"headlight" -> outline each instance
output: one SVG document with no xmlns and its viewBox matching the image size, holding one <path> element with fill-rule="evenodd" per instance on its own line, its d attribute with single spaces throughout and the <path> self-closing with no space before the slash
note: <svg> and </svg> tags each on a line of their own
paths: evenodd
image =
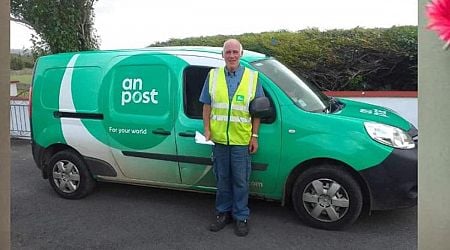
<svg viewBox="0 0 450 250">
<path fill-rule="evenodd" d="M 410 135 L 401 129 L 391 126 L 383 124 L 372 122 L 364 122 L 365 129 L 371 138 L 378 142 L 395 148 L 404 149 L 410 149 L 416 147 Z"/>
</svg>

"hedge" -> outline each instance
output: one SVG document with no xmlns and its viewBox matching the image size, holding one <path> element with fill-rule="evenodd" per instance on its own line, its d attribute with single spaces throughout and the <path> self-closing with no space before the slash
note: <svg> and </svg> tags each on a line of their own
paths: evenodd
<svg viewBox="0 0 450 250">
<path fill-rule="evenodd" d="M 232 37 L 240 40 L 245 49 L 251 50 L 273 56 L 293 70 L 297 74 L 302 76 L 315 84 L 325 91 L 374 90 L 380 91 L 399 90 L 417 91 L 417 26 L 394 26 L 390 28 L 375 28 L 371 29 L 357 28 L 346 30 L 339 29 L 324 31 L 316 29 L 307 29 L 294 32 L 283 30 L 271 32 L 255 33 L 249 33 L 227 36 L 223 35 L 200 37 L 194 37 L 182 39 L 171 39 L 167 41 L 154 43 L 149 46 L 222 46 L 225 40 Z"/>
</svg>

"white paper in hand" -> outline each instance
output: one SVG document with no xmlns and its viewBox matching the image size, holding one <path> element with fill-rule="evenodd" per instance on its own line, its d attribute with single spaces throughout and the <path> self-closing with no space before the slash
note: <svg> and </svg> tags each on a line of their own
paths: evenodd
<svg viewBox="0 0 450 250">
<path fill-rule="evenodd" d="M 204 135 L 197 131 L 196 130 L 195 137 L 195 141 L 196 143 L 200 144 L 215 145 L 213 144 L 215 143 L 210 140 L 206 141 L 206 139 Z"/>
</svg>

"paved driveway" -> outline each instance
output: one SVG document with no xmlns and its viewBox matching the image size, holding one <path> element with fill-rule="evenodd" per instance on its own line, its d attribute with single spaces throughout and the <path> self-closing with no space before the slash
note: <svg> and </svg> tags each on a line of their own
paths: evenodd
<svg viewBox="0 0 450 250">
<path fill-rule="evenodd" d="M 56 195 L 46 180 L 42 179 L 40 172 L 33 163 L 29 142 L 12 140 L 11 186 L 11 211 L 12 249 L 322 249 L 417 249 L 417 207 L 392 211 L 376 212 L 369 216 L 363 216 L 351 227 L 344 231 L 328 231 L 311 228 L 302 224 L 291 207 L 281 207 L 279 203 L 251 199 L 249 204 L 252 211 L 250 223 L 250 234 L 244 238 L 234 236 L 232 225 L 217 233 L 208 232 L 207 227 L 212 217 L 214 195 L 202 194 L 108 183 L 100 183 L 93 194 L 81 200 L 65 200 Z"/>
</svg>

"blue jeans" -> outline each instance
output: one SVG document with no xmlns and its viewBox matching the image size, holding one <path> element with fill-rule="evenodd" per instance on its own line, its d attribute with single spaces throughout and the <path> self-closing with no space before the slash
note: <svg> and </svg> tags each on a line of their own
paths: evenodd
<svg viewBox="0 0 450 250">
<path fill-rule="evenodd" d="M 250 211 L 248 207 L 249 185 L 249 179 L 251 171 L 251 155 L 250 157 L 248 146 L 224 145 L 216 143 L 213 147 L 213 168 L 217 184 L 216 203 L 216 212 L 221 213 L 231 212 L 234 219 L 239 220 L 245 220 L 249 217 Z"/>
</svg>

